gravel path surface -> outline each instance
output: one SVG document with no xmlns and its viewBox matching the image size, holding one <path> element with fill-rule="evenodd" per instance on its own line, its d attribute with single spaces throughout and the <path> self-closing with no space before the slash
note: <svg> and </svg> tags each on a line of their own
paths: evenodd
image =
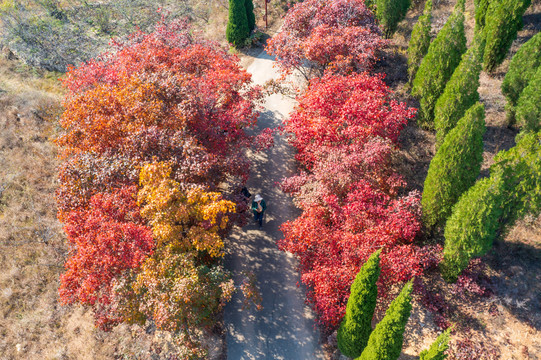
<svg viewBox="0 0 541 360">
<path fill-rule="evenodd" d="M 297 270 L 297 261 L 291 255 L 279 250 L 274 242 L 283 236 L 279 229 L 280 224 L 294 217 L 297 213 L 289 197 L 285 196 L 274 184 L 282 179 L 292 174 L 294 170 L 293 150 L 281 135 L 276 135 L 274 147 L 262 153 L 252 154 L 254 163 L 248 187 L 253 196 L 261 193 L 268 206 L 262 231 L 253 221 L 241 229 L 237 228 L 229 238 L 228 253 L 225 260 L 227 266 L 237 278 L 241 271 L 250 270 L 256 274 L 259 288 L 262 296 L 262 310 L 242 309 L 242 299 L 237 293 L 225 309 L 227 352 L 228 360 L 251 359 L 274 359 L 299 360 L 324 359 L 312 310 L 304 303 L 305 295 L 303 289 L 296 286 L 300 280 Z M 294 99 L 275 94 L 267 97 L 259 121 L 259 128 L 278 127 L 295 105 Z M 273 67 L 274 60 L 263 51 L 248 67 L 255 83 L 264 84 L 267 80 L 278 77 L 278 72 Z"/>
</svg>

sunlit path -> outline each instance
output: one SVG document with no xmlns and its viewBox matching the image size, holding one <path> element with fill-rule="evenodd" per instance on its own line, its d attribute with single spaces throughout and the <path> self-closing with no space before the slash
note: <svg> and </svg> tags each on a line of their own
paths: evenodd
<svg viewBox="0 0 541 360">
<path fill-rule="evenodd" d="M 225 322 L 227 333 L 228 359 L 277 359 L 294 360 L 323 359 L 323 355 L 319 342 L 319 334 L 315 327 L 313 312 L 304 303 L 305 296 L 302 289 L 297 287 L 299 280 L 296 260 L 290 255 L 278 250 L 275 243 L 283 235 L 279 230 L 279 225 L 295 216 L 295 209 L 290 198 L 284 195 L 274 184 L 292 173 L 294 167 L 293 152 L 282 136 L 275 136 L 275 146 L 267 151 L 253 156 L 254 165 L 248 187 L 253 195 L 259 193 L 265 198 L 268 207 L 262 231 L 252 222 L 243 228 L 235 230 L 230 237 L 229 249 L 226 258 L 226 263 L 236 276 L 243 270 L 253 270 L 257 276 L 258 284 L 263 299 L 261 311 L 242 309 L 241 297 L 237 294 L 225 309 Z M 283 118 L 295 107 L 292 99 L 275 94 L 266 98 L 263 111 L 259 120 L 259 128 L 279 126 Z M 247 69 L 253 76 L 253 81 L 259 84 L 278 76 L 271 57 L 263 51 Z"/>
</svg>

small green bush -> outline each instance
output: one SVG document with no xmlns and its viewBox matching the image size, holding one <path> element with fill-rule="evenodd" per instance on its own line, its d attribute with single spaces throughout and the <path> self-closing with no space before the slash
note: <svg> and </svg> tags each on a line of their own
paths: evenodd
<svg viewBox="0 0 541 360">
<path fill-rule="evenodd" d="M 343 354 L 349 357 L 354 358 L 358 357 L 366 346 L 369 337 L 372 331 L 371 324 L 376 304 L 377 296 L 377 282 L 381 270 L 379 265 L 381 249 L 373 253 L 362 267 L 356 277 L 351 287 L 350 296 L 347 303 L 346 312 L 345 316 L 338 330 L 337 335 L 338 347 Z"/>
<path fill-rule="evenodd" d="M 245 3 L 244 3 L 246 11 L 247 16 L 248 26 L 250 32 L 254 30 L 255 28 L 256 22 L 255 18 L 253 1 L 251 0 L 245 0 Z"/>
<path fill-rule="evenodd" d="M 507 100 L 506 107 L 509 124 L 515 124 L 515 108 L 522 92 L 529 82 L 534 76 L 537 70 L 541 65 L 541 31 L 521 46 L 511 60 L 509 67 L 501 86 L 502 92 Z"/>
<path fill-rule="evenodd" d="M 451 328 L 449 328 L 439 335 L 428 350 L 423 350 L 420 354 L 419 360 L 445 360 L 448 356 L 444 353 L 448 348 L 448 344 L 450 333 Z"/>
<path fill-rule="evenodd" d="M 484 43 L 478 36 L 474 41 L 471 48 L 463 55 L 460 63 L 446 85 L 442 95 L 437 100 L 434 111 L 434 118 L 436 133 L 436 146 L 441 145 L 446 135 L 457 123 L 464 115 L 467 110 L 479 100 L 479 96 L 478 89 L 480 84 L 479 79 L 482 67 L 482 62 Z"/>
<path fill-rule="evenodd" d="M 412 83 L 421 61 L 427 52 L 430 44 L 431 36 L 430 38 L 431 24 L 432 0 L 426 0 L 426 1 L 423 13 L 419 18 L 413 28 L 407 52 L 408 58 L 408 67 L 409 83 Z"/>
<path fill-rule="evenodd" d="M 485 19 L 485 26 L 483 30 L 483 36 L 485 37 L 486 43 L 483 62 L 485 71 L 492 72 L 499 65 L 503 62 L 512 43 L 515 39 L 518 31 L 523 27 L 522 16 L 531 3 L 531 0 L 501 0 L 499 1 L 492 1 L 489 5 Z"/>
<path fill-rule="evenodd" d="M 516 109 L 516 116 L 518 121 L 518 125 L 525 131 L 537 131 L 540 129 L 541 121 L 541 66 L 540 66 L 528 85 L 523 91 L 518 101 Z"/>
<path fill-rule="evenodd" d="M 474 184 L 479 174 L 483 157 L 483 135 L 485 131 L 485 119 L 484 108 L 482 104 L 478 103 L 468 110 L 465 115 L 449 133 L 436 153 L 430 164 L 427 176 L 425 180 L 422 198 L 423 218 L 425 225 L 430 229 L 442 224 L 449 217 L 453 206 L 462 194 Z"/>
<path fill-rule="evenodd" d="M 418 115 L 418 122 L 420 126 L 427 128 L 433 128 L 434 112 L 435 103 L 442 93 L 447 82 L 460 62 L 462 54 L 466 51 L 466 40 L 464 30 L 464 16 L 460 8 L 457 7 L 444 26 L 430 45 L 427 53 L 421 62 L 413 83 L 412 94 L 420 98 L 420 103 Z"/>
<path fill-rule="evenodd" d="M 376 0 L 376 16 L 378 20 L 386 38 L 391 38 L 397 28 L 398 24 L 405 16 L 410 6 L 410 0 Z"/>
<path fill-rule="evenodd" d="M 396 360 L 400 356 L 402 349 L 404 331 L 411 312 L 411 302 L 412 282 L 410 281 L 404 287 L 401 292 L 393 302 L 389 306 L 383 319 L 379 322 L 370 336 L 366 347 L 358 359 L 361 360 Z"/>
<path fill-rule="evenodd" d="M 229 0 L 229 17 L 227 26 L 226 31 L 226 37 L 228 42 L 232 44 L 236 47 L 242 46 L 245 42 L 245 41 L 249 36 L 250 31 L 248 23 L 247 14 L 244 3 L 245 3 L 245 0 Z"/>
</svg>

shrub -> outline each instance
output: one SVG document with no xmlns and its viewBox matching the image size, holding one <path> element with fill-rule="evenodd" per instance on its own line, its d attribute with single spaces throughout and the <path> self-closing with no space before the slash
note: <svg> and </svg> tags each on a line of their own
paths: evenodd
<svg viewBox="0 0 541 360">
<path fill-rule="evenodd" d="M 409 83 L 411 84 L 422 60 L 429 48 L 431 37 L 430 38 L 431 24 L 432 0 L 426 0 L 425 7 L 423 13 L 418 19 L 417 23 L 413 27 L 409 44 L 407 51 L 408 57 L 408 67 Z"/>
<path fill-rule="evenodd" d="M 251 0 L 245 0 L 245 3 L 244 3 L 246 11 L 248 24 L 249 30 L 252 31 L 255 29 L 256 24 L 253 1 Z"/>
<path fill-rule="evenodd" d="M 345 316 L 338 330 L 337 335 L 338 347 L 343 354 L 349 357 L 354 358 L 358 357 L 366 346 L 369 337 L 372 330 L 371 323 L 376 305 L 377 295 L 377 282 L 381 270 L 379 265 L 381 249 L 370 256 L 366 263 L 362 266 L 351 287 L 350 296 L 347 303 Z"/>
<path fill-rule="evenodd" d="M 429 47 L 427 55 L 423 58 L 413 83 L 412 93 L 416 96 L 420 98 L 420 104 L 418 121 L 421 126 L 428 128 L 433 128 L 434 107 L 437 100 L 442 93 L 447 82 L 460 62 L 462 54 L 466 51 L 466 40 L 464 32 L 464 16 L 458 7 L 455 10 Z"/>
<path fill-rule="evenodd" d="M 227 26 L 226 31 L 226 35 L 227 41 L 237 47 L 242 46 L 249 35 L 250 31 L 248 20 L 247 13 L 245 6 L 245 0 L 229 0 L 229 17 Z"/>
<path fill-rule="evenodd" d="M 445 360 L 447 357 L 444 352 L 448 349 L 448 344 L 450 333 L 451 328 L 449 328 L 439 335 L 428 350 L 423 350 L 420 354 L 420 360 Z"/>
<path fill-rule="evenodd" d="M 383 319 L 379 322 L 370 336 L 368 343 L 359 360 L 396 360 L 400 356 L 402 349 L 404 331 L 411 312 L 411 300 L 412 282 L 410 281 L 404 287 L 399 295 L 391 304 L 387 310 Z"/>
<path fill-rule="evenodd" d="M 506 97 L 507 101 L 506 106 L 509 123 L 512 124 L 515 122 L 515 108 L 521 94 L 535 74 L 541 63 L 541 32 L 534 36 L 519 48 L 517 52 L 512 58 L 507 72 L 501 86 L 502 92 Z"/>
<path fill-rule="evenodd" d="M 450 131 L 431 162 L 424 185 L 424 190 L 422 198 L 423 216 L 425 224 L 428 228 L 433 228 L 443 223 L 451 213 L 452 206 L 456 203 L 462 193 L 472 186 L 479 174 L 483 156 L 483 141 L 482 137 L 485 131 L 484 106 L 478 103 L 468 110 L 465 115 L 458 123 L 456 127 Z"/>
<path fill-rule="evenodd" d="M 491 2 L 488 8 L 485 20 L 486 22 L 483 31 L 483 35 L 486 40 L 486 44 L 484 52 L 484 70 L 491 73 L 498 65 L 502 63 L 513 41 L 516 38 L 518 31 L 523 27 L 522 16 L 531 3 L 531 0 L 502 0 Z"/>
<path fill-rule="evenodd" d="M 436 146 L 441 145 L 446 135 L 457 123 L 464 115 L 467 110 L 479 100 L 478 88 L 479 86 L 479 77 L 482 66 L 482 58 L 484 42 L 477 37 L 472 46 L 462 57 L 460 64 L 453 73 L 442 94 L 436 103 L 434 111 L 434 117 L 436 133 Z"/>
<path fill-rule="evenodd" d="M 516 116 L 518 121 L 518 125 L 522 127 L 526 131 L 538 131 L 540 127 L 541 115 L 541 67 L 538 67 L 537 71 L 527 86 L 523 91 L 518 101 L 516 109 Z"/>
<path fill-rule="evenodd" d="M 397 28 L 398 23 L 404 18 L 409 8 L 410 4 L 410 0 L 376 0 L 376 15 L 383 30 L 385 37 L 388 38 L 392 37 Z"/>
</svg>

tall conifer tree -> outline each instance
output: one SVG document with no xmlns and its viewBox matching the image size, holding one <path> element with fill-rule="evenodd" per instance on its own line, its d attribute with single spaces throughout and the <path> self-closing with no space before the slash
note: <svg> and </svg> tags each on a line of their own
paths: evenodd
<svg viewBox="0 0 541 360">
<path fill-rule="evenodd" d="M 456 127 L 449 132 L 430 164 L 427 176 L 425 180 L 422 199 L 423 217 L 426 227 L 431 228 L 443 224 L 450 214 L 452 207 L 457 201 L 462 193 L 471 187 L 475 182 L 479 174 L 483 156 L 483 135 L 485 131 L 485 119 L 484 108 L 482 104 L 478 103 L 468 110 L 465 115 L 458 123 Z"/>
<path fill-rule="evenodd" d="M 349 357 L 354 358 L 358 357 L 362 352 L 366 345 L 372 329 L 371 324 L 376 304 L 377 296 L 377 282 L 381 270 L 379 265 L 381 249 L 376 252 L 375 251 L 361 268 L 352 285 L 349 299 L 348 299 L 345 316 L 338 330 L 337 337 L 338 347 L 343 354 Z"/>
<path fill-rule="evenodd" d="M 423 350 L 420 354 L 419 360 L 445 360 L 447 357 L 445 352 L 448 348 L 448 344 L 450 333 L 451 328 L 448 328 L 446 331 L 442 332 L 432 344 L 428 350 Z"/>
<path fill-rule="evenodd" d="M 421 61 L 427 52 L 430 44 L 431 36 L 430 38 L 431 24 L 432 0 L 426 0 L 426 1 L 423 13 L 419 18 L 413 28 L 407 52 L 408 56 L 408 67 L 409 83 L 412 83 Z"/>
<path fill-rule="evenodd" d="M 478 89 L 480 84 L 479 79 L 482 67 L 482 59 L 484 46 L 484 42 L 481 37 L 476 37 L 470 49 L 463 55 L 460 63 L 446 85 L 443 93 L 437 101 L 435 106 L 434 113 L 437 146 L 441 145 L 446 135 L 458 122 L 463 117 L 467 110 L 479 100 L 479 96 Z"/>
<path fill-rule="evenodd" d="M 255 18 L 253 0 L 245 0 L 245 6 L 249 30 L 252 31 L 255 29 L 256 22 Z"/>
<path fill-rule="evenodd" d="M 243 46 L 245 40 L 248 38 L 250 32 L 245 4 L 245 0 L 229 0 L 229 18 L 226 30 L 226 35 L 227 41 L 237 47 Z"/>
<path fill-rule="evenodd" d="M 412 94 L 420 98 L 420 104 L 418 116 L 418 121 L 420 125 L 426 128 L 433 128 L 434 112 L 434 107 L 437 100 L 441 95 L 447 82 L 460 62 L 462 55 L 466 50 L 466 40 L 464 30 L 463 2 L 459 2 L 455 8 L 454 12 L 449 18 L 444 26 L 430 45 L 427 54 L 423 59 L 420 65 L 414 80 L 412 90 Z"/>
<path fill-rule="evenodd" d="M 512 43 L 517 36 L 518 31 L 523 27 L 522 16 L 531 3 L 531 0 L 493 0 L 489 6 L 485 18 L 485 25 L 483 29 L 483 36 L 485 37 L 486 43 L 483 62 L 485 71 L 491 72 L 499 65 L 503 62 Z"/>
<path fill-rule="evenodd" d="M 411 302 L 412 282 L 410 281 L 404 287 L 399 295 L 391 304 L 387 310 L 383 319 L 379 322 L 370 336 L 366 347 L 358 360 L 396 360 L 400 356 L 402 349 L 404 331 L 412 309 Z"/>
<path fill-rule="evenodd" d="M 501 86 L 502 92 L 505 96 L 507 101 L 506 106 L 507 114 L 509 123 L 512 124 L 515 122 L 515 108 L 522 92 L 534 76 L 537 70 L 541 65 L 541 32 L 539 32 L 520 47 L 510 62 L 509 67 Z"/>
</svg>

